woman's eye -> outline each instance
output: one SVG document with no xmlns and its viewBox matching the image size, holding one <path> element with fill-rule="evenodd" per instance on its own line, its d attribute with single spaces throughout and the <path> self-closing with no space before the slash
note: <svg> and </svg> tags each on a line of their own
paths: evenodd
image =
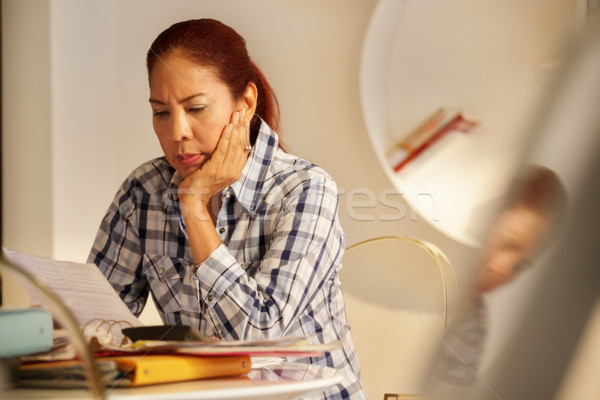
<svg viewBox="0 0 600 400">
<path fill-rule="evenodd" d="M 188 112 L 193 113 L 204 111 L 207 107 L 208 106 L 193 106 L 188 109 Z"/>
<path fill-rule="evenodd" d="M 162 110 L 156 110 L 154 111 L 153 112 L 153 117 L 164 117 L 168 115 L 168 111 Z"/>
</svg>

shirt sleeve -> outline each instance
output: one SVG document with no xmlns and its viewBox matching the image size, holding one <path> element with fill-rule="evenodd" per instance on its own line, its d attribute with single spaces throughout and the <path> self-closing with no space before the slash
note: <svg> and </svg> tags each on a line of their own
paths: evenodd
<svg viewBox="0 0 600 400">
<path fill-rule="evenodd" d="M 133 185 L 129 179 L 121 186 L 107 212 L 102 220 L 93 245 L 88 258 L 88 262 L 96 264 L 134 315 L 139 316 L 145 305 L 149 290 L 147 282 L 142 273 L 142 254 L 136 219 L 135 205 L 131 194 Z"/>
<path fill-rule="evenodd" d="M 345 243 L 342 230 L 337 217 L 338 201 L 337 189 L 330 177 L 318 176 L 302 182 L 283 200 L 280 214 L 277 220 L 270 245 L 261 261 L 257 272 L 251 279 L 225 246 L 221 245 L 201 264 L 196 273 L 199 281 L 201 301 L 212 324 L 223 328 L 220 335 L 224 339 L 244 339 L 278 337 L 286 334 L 286 330 L 299 315 L 303 313 L 318 292 L 338 267 Z"/>
</svg>

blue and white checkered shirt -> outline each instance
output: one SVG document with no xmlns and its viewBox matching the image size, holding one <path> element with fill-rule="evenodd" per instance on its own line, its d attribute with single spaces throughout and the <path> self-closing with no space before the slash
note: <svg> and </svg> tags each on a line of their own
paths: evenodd
<svg viewBox="0 0 600 400">
<path fill-rule="evenodd" d="M 323 394 L 324 399 L 366 398 L 359 382 L 360 372 L 345 314 L 343 297 L 338 274 L 345 245 L 344 235 L 338 219 L 338 192 L 334 182 L 323 170 L 278 148 L 278 136 L 263 121 L 255 146 L 239 180 L 224 189 L 215 228 L 223 242 L 196 270 L 179 208 L 177 190 L 182 177 L 161 157 L 139 166 L 123 183 L 101 224 L 88 260 L 97 265 L 134 314 L 139 315 L 150 292 L 164 323 L 191 325 L 206 335 L 227 339 L 253 339 L 303 335 L 310 336 L 315 344 L 341 340 L 342 349 L 325 353 L 325 357 L 295 360 L 338 368 L 344 376 L 344 382 Z"/>
</svg>

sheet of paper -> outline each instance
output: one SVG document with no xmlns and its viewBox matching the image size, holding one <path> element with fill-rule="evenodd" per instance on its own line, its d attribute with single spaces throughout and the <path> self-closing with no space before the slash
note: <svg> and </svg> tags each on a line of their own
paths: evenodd
<svg viewBox="0 0 600 400">
<path fill-rule="evenodd" d="M 20 267 L 41 281 L 59 297 L 73 314 L 78 322 L 82 327 L 89 323 L 92 328 L 90 321 L 97 319 L 105 321 L 125 321 L 133 326 L 141 326 L 141 322 L 133 315 L 101 272 L 94 264 L 86 264 L 64 261 L 59 261 L 47 258 L 30 255 L 4 248 L 3 249 L 8 261 Z M 40 295 L 30 288 L 26 287 L 29 296 L 36 302 Z"/>
</svg>

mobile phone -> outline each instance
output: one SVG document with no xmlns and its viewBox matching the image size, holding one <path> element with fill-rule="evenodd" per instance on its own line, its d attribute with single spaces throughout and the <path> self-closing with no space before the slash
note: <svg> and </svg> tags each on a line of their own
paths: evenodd
<svg viewBox="0 0 600 400">
<path fill-rule="evenodd" d="M 146 326 L 126 328 L 122 328 L 122 333 L 134 342 L 138 340 L 149 340 L 172 341 L 199 341 L 214 340 L 203 335 L 198 331 L 186 325 L 155 325 L 153 326 Z"/>
</svg>

